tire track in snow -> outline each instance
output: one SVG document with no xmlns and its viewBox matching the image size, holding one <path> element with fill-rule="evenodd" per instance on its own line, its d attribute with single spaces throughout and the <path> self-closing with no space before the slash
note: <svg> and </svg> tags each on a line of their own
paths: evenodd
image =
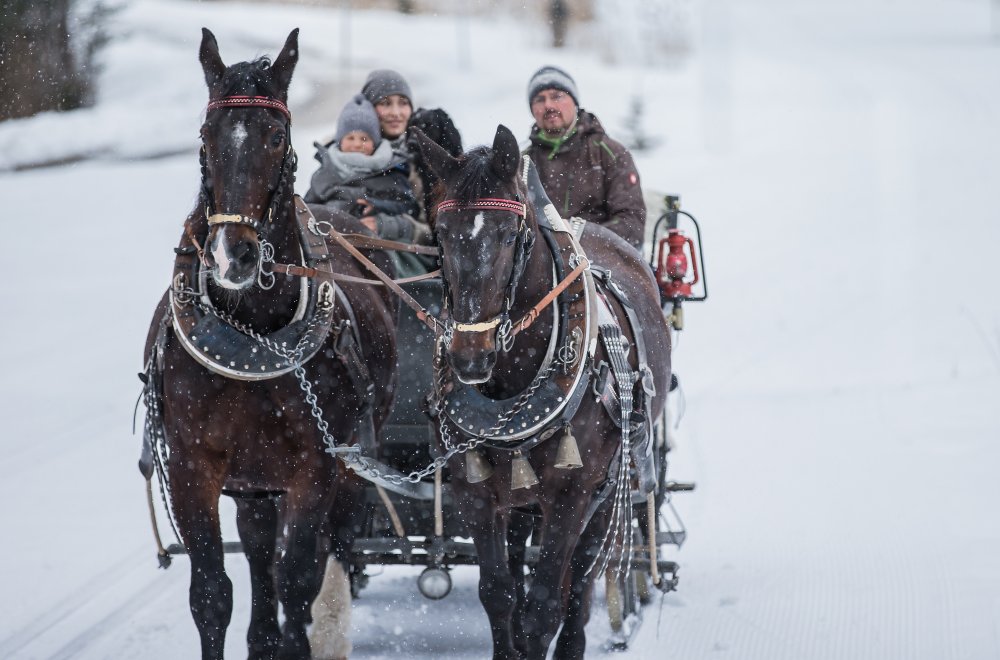
<svg viewBox="0 0 1000 660">
<path fill-rule="evenodd" d="M 82 418 L 68 419 L 61 429 L 41 442 L 25 442 L 16 444 L 10 447 L 0 465 L 0 482 L 6 483 L 27 472 L 37 471 L 55 461 L 61 460 L 68 455 L 81 453 L 88 454 L 92 451 L 91 443 L 98 439 L 111 440 L 117 433 L 107 429 L 128 428 L 115 423 L 116 411 L 108 411 L 102 414 L 93 415 L 88 413 Z M 142 421 L 141 414 L 137 419 L 137 432 L 134 445 L 135 459 L 139 459 Z"/>
<path fill-rule="evenodd" d="M 76 656 L 84 652 L 88 643 L 110 631 L 105 624 L 120 620 L 124 615 L 152 605 L 154 601 L 148 594 L 163 594 L 167 589 L 150 589 L 160 583 L 165 586 L 170 585 L 153 566 L 152 556 L 146 543 L 118 562 L 93 577 L 83 585 L 65 597 L 59 599 L 50 610 L 7 638 L 0 641 L 0 658 L 47 658 Z"/>
</svg>

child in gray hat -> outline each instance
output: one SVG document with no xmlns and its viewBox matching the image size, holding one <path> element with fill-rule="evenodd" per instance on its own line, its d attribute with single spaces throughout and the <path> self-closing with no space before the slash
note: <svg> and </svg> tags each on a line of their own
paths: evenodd
<svg viewBox="0 0 1000 660">
<path fill-rule="evenodd" d="M 394 150 L 390 141 L 382 139 L 378 117 L 372 104 L 359 93 L 351 99 L 341 112 L 333 141 L 326 145 L 314 143 L 317 149 L 316 157 L 322 166 L 312 175 L 310 190 L 305 194 L 305 201 L 339 209 L 361 218 L 370 229 L 380 234 L 379 225 L 398 223 L 401 215 L 415 216 L 419 211 L 407 174 L 407 153 Z"/>
</svg>

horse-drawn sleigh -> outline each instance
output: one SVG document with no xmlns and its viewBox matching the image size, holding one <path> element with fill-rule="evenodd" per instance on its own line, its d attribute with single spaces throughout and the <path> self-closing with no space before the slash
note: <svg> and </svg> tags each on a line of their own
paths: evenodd
<svg viewBox="0 0 1000 660">
<path fill-rule="evenodd" d="M 346 565 L 354 594 L 363 587 L 370 564 L 424 565 L 418 584 L 426 596 L 440 599 L 450 590 L 449 566 L 466 563 L 480 566 L 480 596 L 491 623 L 494 658 L 543 658 L 554 639 L 558 658 L 582 658 L 594 578 L 605 572 L 612 625 L 624 645 L 640 601 L 649 597 L 651 583 L 666 591 L 677 586 L 677 565 L 657 557 L 660 546 L 684 542 L 683 526 L 664 524 L 671 493 L 691 486 L 666 481 L 670 332 L 660 304 L 664 293 L 674 306 L 670 317 L 679 329 L 681 300 L 695 298 L 685 277 L 687 258 L 676 227 L 677 208 L 667 208 L 661 257 L 653 257 L 662 281 L 629 245 L 599 226 L 558 217 L 508 129 L 499 126 L 492 148 L 480 147 L 456 159 L 415 129 L 415 144 L 442 182 L 435 226 L 441 269 L 433 279 L 403 284 L 390 280 L 391 265 L 353 218 L 306 205 L 292 194 L 295 162 L 286 94 L 298 53 L 296 30 L 276 59 L 224 66 L 212 33 L 204 32 L 200 55 L 211 97 L 202 131 L 202 187 L 198 205 L 185 224 L 170 288 L 159 305 L 147 340 L 144 399 L 147 411 L 141 467 L 149 483 L 156 474 L 181 542 L 165 548 L 156 534 L 162 563 L 185 551 L 192 563 L 190 602 L 206 658 L 219 658 L 232 607 L 232 588 L 223 566 L 224 551 L 242 551 L 250 564 L 254 599 L 247 645 L 251 657 L 308 657 L 322 643 L 306 627 L 335 596 L 319 592 L 325 554 L 333 556 L 327 578 L 345 584 L 339 568 Z M 235 497 L 240 544 L 224 544 L 217 504 L 222 493 Z"/>
</svg>

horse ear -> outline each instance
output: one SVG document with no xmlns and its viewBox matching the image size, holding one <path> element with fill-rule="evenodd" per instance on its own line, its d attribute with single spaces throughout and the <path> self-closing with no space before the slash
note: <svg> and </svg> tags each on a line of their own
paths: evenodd
<svg viewBox="0 0 1000 660">
<path fill-rule="evenodd" d="M 213 33 L 209 29 L 202 27 L 202 34 L 203 36 L 199 53 L 199 57 L 207 83 L 210 88 L 221 79 L 226 69 L 219 53 L 217 41 Z"/>
<path fill-rule="evenodd" d="M 411 126 L 408 130 L 408 142 L 416 146 L 422 159 L 436 176 L 443 180 L 448 179 L 458 168 L 458 160 L 452 156 L 443 148 L 432 140 L 417 126 Z"/>
<path fill-rule="evenodd" d="M 283 48 L 275 60 L 271 67 L 271 76 L 283 96 L 287 97 L 287 91 L 290 84 L 293 72 L 298 60 L 299 53 L 298 42 L 299 29 L 296 28 L 292 30 L 287 38 Z"/>
<path fill-rule="evenodd" d="M 491 163 L 491 170 L 504 181 L 510 181 L 516 177 L 520 161 L 520 153 L 516 139 L 512 132 L 505 126 L 501 124 L 497 129 L 493 145 L 493 157 Z"/>
</svg>

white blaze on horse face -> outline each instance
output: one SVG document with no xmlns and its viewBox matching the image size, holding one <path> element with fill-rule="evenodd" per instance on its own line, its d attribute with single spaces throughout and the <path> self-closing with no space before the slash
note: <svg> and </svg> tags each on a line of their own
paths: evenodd
<svg viewBox="0 0 1000 660">
<path fill-rule="evenodd" d="M 474 218 L 473 231 L 472 229 L 471 238 L 475 238 L 479 234 L 482 229 L 484 225 L 484 215 L 482 212 L 478 212 Z"/>
<path fill-rule="evenodd" d="M 231 265 L 232 258 L 227 249 L 228 240 L 226 235 L 229 229 L 229 226 L 223 226 L 217 232 L 213 243 L 210 250 L 216 267 L 215 279 L 218 284 L 224 288 L 237 290 L 242 288 L 242 286 L 232 282 L 226 277 Z"/>
<path fill-rule="evenodd" d="M 248 135 L 245 125 L 241 122 L 237 122 L 231 134 L 232 147 L 234 152 L 239 152 L 244 142 Z"/>
</svg>

